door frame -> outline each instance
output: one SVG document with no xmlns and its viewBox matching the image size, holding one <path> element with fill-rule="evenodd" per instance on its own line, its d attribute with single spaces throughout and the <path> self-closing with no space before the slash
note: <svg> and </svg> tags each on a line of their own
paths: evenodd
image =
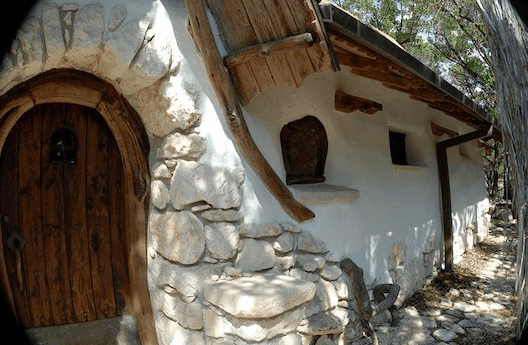
<svg viewBox="0 0 528 345">
<path fill-rule="evenodd" d="M 99 112 L 112 132 L 120 152 L 124 171 L 125 229 L 129 283 L 129 296 L 124 297 L 128 313 L 135 317 L 140 340 L 143 345 L 158 344 L 156 334 L 147 278 L 147 226 L 150 180 L 148 163 L 149 139 L 139 115 L 112 85 L 91 74 L 71 69 L 55 69 L 43 73 L 17 85 L 0 97 L 0 154 L 9 133 L 16 123 L 25 113 L 36 105 L 48 103 L 68 103 L 80 105 L 95 109 Z M 2 236 L 0 236 L 0 278 L 4 286 L 9 286 L 3 250 Z M 14 301 L 12 293 L 9 287 L 5 292 L 7 301 L 14 311 Z"/>
</svg>

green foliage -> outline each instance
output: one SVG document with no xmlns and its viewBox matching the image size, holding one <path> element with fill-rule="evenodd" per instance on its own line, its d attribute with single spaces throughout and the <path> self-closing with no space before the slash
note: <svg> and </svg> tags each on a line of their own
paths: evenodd
<svg viewBox="0 0 528 345">
<path fill-rule="evenodd" d="M 495 81 L 491 66 L 491 52 L 488 46 L 484 24 L 475 0 L 334 0 L 335 3 L 359 17 L 359 19 L 389 34 L 403 47 L 462 91 L 491 114 L 495 113 Z"/>
</svg>

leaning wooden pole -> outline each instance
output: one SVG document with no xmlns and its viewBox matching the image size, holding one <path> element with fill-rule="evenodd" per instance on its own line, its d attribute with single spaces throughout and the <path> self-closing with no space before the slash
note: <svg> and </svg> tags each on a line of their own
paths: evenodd
<svg viewBox="0 0 528 345">
<path fill-rule="evenodd" d="M 240 152 L 271 193 L 289 215 L 297 221 L 302 222 L 315 217 L 314 213 L 296 200 L 265 159 L 252 138 L 247 127 L 238 98 L 231 80 L 224 66 L 224 62 L 218 51 L 208 18 L 204 0 L 185 0 L 186 7 L 188 12 L 191 34 L 204 62 L 210 80 L 222 108 L 228 124 Z"/>
</svg>

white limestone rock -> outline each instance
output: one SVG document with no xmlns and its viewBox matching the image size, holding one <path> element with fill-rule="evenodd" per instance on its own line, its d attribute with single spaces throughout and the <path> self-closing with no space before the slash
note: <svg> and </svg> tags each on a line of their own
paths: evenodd
<svg viewBox="0 0 528 345">
<path fill-rule="evenodd" d="M 329 281 L 333 281 L 337 279 L 342 275 L 342 271 L 338 266 L 332 265 L 326 265 L 320 273 L 321 276 L 325 279 Z"/>
<path fill-rule="evenodd" d="M 165 137 L 161 147 L 161 151 L 158 158 L 163 159 L 185 159 L 196 160 L 206 151 L 206 139 L 196 134 L 184 135 L 176 132 Z"/>
<path fill-rule="evenodd" d="M 196 263 L 202 255 L 205 249 L 205 235 L 202 223 L 195 215 L 187 211 L 179 212 L 167 212 L 156 217 L 156 221 L 152 222 L 151 228 L 154 241 L 154 247 L 159 254 L 168 260 L 187 265 Z"/>
<path fill-rule="evenodd" d="M 292 255 L 288 255 L 286 256 L 278 256 L 276 257 L 276 261 L 282 269 L 283 270 L 288 270 L 296 264 L 296 260 L 294 256 Z"/>
<path fill-rule="evenodd" d="M 168 188 L 164 182 L 157 180 L 151 181 L 151 202 L 156 208 L 161 210 L 165 209 L 170 201 L 170 197 Z"/>
<path fill-rule="evenodd" d="M 205 285 L 204 290 L 204 298 L 210 303 L 216 306 L 237 318 L 244 319 L 254 319 L 271 318 L 284 313 L 284 312 L 309 301 L 314 297 L 316 288 L 313 283 L 281 275 L 259 275 L 257 276 L 240 278 L 229 281 L 221 281 Z"/>
<path fill-rule="evenodd" d="M 269 341 L 269 345 L 303 345 L 301 336 L 295 333 L 291 333 L 281 337 L 277 337 Z"/>
<path fill-rule="evenodd" d="M 219 209 L 212 209 L 201 213 L 201 217 L 206 220 L 212 222 L 237 222 L 242 220 L 244 216 L 242 212 L 232 209 L 225 210 Z"/>
<path fill-rule="evenodd" d="M 225 322 L 225 326 L 224 330 L 226 334 L 234 335 L 250 342 L 259 342 L 265 339 L 270 339 L 277 336 L 294 332 L 303 320 L 303 312 L 301 308 L 293 308 L 274 318 L 258 319 L 240 319 L 227 315 Z"/>
<path fill-rule="evenodd" d="M 191 303 L 186 303 L 178 296 L 174 296 L 164 293 L 163 296 L 164 303 L 161 305 L 163 314 L 170 319 L 179 323 L 183 327 L 188 329 L 199 330 L 203 328 L 202 306 L 199 302 L 195 301 Z"/>
<path fill-rule="evenodd" d="M 128 21 L 115 30 L 109 32 L 104 39 L 103 46 L 104 53 L 101 57 L 100 65 L 100 69 L 105 71 L 106 75 L 109 79 L 114 80 L 121 78 L 128 72 L 128 68 L 142 45 L 145 34 L 148 29 L 152 24 L 152 18 L 146 16 L 141 18 L 135 18 Z"/>
<path fill-rule="evenodd" d="M 85 49 L 91 49 L 95 48 L 99 51 L 103 36 L 103 32 L 105 28 L 103 8 L 103 5 L 99 3 L 94 3 L 92 4 L 88 4 L 77 11 L 73 25 L 74 27 L 72 41 L 72 47 L 77 47 Z"/>
<path fill-rule="evenodd" d="M 203 317 L 203 321 L 205 334 L 209 337 L 214 338 L 221 338 L 225 336 L 224 329 L 224 319 L 223 315 L 219 315 L 210 309 L 204 309 L 202 313 Z"/>
<path fill-rule="evenodd" d="M 162 316 L 160 317 L 156 317 L 155 322 L 158 337 L 159 345 L 189 344 L 196 345 L 206 345 L 205 335 L 203 331 L 192 330 L 184 328 L 176 322 L 166 317 Z"/>
<path fill-rule="evenodd" d="M 301 231 L 298 227 L 290 223 L 283 223 L 282 226 L 285 231 L 292 233 L 300 233 Z"/>
<path fill-rule="evenodd" d="M 154 179 L 160 179 L 169 180 L 173 177 L 167 166 L 164 162 L 155 162 L 152 167 L 152 175 Z"/>
<path fill-rule="evenodd" d="M 239 235 L 235 226 L 226 222 L 220 222 L 205 226 L 206 245 L 211 257 L 221 260 L 225 260 L 231 258 L 236 254 L 239 240 Z"/>
<path fill-rule="evenodd" d="M 301 324 L 297 330 L 301 333 L 305 334 L 314 335 L 335 334 L 343 332 L 344 326 L 337 318 L 324 312 L 320 312 L 308 318 L 303 324 Z"/>
<path fill-rule="evenodd" d="M 282 232 L 282 227 L 277 223 L 259 224 L 249 223 L 245 223 L 239 226 L 240 237 L 258 238 L 276 236 L 280 235 Z"/>
<path fill-rule="evenodd" d="M 230 281 L 221 281 L 204 285 L 204 298 L 210 303 L 220 308 L 230 314 L 238 318 L 247 319 L 271 318 L 281 314 L 295 307 L 313 299 L 316 289 L 315 284 L 286 276 L 282 275 L 259 275 L 250 277 L 244 277 Z"/>
<path fill-rule="evenodd" d="M 336 307 L 338 304 L 338 299 L 336 291 L 334 285 L 330 282 L 323 279 L 319 279 L 319 280 L 315 282 L 317 288 L 316 292 L 316 296 L 317 296 L 324 311 Z"/>
<path fill-rule="evenodd" d="M 326 244 L 322 241 L 316 238 L 312 234 L 305 232 L 303 232 L 298 235 L 297 242 L 297 251 L 312 253 L 316 253 L 320 254 L 325 253 L 328 251 Z"/>
<path fill-rule="evenodd" d="M 172 30 L 167 30 L 159 21 L 164 21 L 162 17 L 157 16 L 152 26 L 147 31 L 142 45 L 138 53 L 131 66 L 132 76 L 136 78 L 141 78 L 158 80 L 167 74 L 171 66 L 173 52 L 171 47 L 177 47 Z M 167 21 L 170 25 L 170 20 L 166 18 Z"/>
<path fill-rule="evenodd" d="M 203 285 L 213 281 L 211 277 L 215 275 L 220 276 L 226 266 L 231 265 L 227 263 L 209 264 L 205 264 L 189 267 L 172 263 L 166 260 L 162 256 L 158 256 L 149 262 L 150 278 L 155 286 L 173 295 L 177 293 L 185 302 L 190 303 L 194 301 L 203 290 Z"/>
<path fill-rule="evenodd" d="M 62 54 L 65 50 L 65 45 L 58 7 L 54 4 L 47 4 L 43 6 L 41 11 L 44 37 L 47 55 L 53 59 L 53 62 L 46 61 L 55 66 L 62 56 Z"/>
<path fill-rule="evenodd" d="M 201 114 L 196 108 L 196 103 L 200 94 L 195 90 L 200 88 L 195 86 L 195 82 L 191 82 L 183 77 L 187 64 L 187 62 L 182 58 L 178 62 L 180 65 L 179 73 L 163 80 L 161 84 L 160 91 L 164 101 L 164 116 L 161 123 L 160 133 L 166 133 L 165 135 L 177 129 L 186 130 L 195 125 L 201 118 Z"/>
<path fill-rule="evenodd" d="M 285 232 L 278 236 L 273 243 L 273 247 L 277 252 L 282 253 L 286 253 L 292 250 L 293 248 L 294 241 L 293 237 L 290 233 L 286 232 Z"/>
<path fill-rule="evenodd" d="M 242 240 L 243 247 L 236 259 L 235 266 L 245 272 L 252 271 L 259 271 L 271 268 L 275 265 L 276 260 L 274 248 L 267 241 L 259 241 L 249 238 Z"/>
<path fill-rule="evenodd" d="M 24 22 L 19 31 L 17 35 L 18 40 L 20 49 L 22 49 L 22 56 L 25 56 L 25 62 L 38 62 L 39 64 L 43 61 L 44 55 L 44 43 L 42 37 L 42 27 L 40 21 L 36 17 L 30 16 Z"/>
<path fill-rule="evenodd" d="M 108 23 L 108 30 L 113 31 L 115 30 L 123 23 L 127 16 L 127 9 L 123 6 L 119 5 L 115 5 L 112 9 Z"/>
<path fill-rule="evenodd" d="M 176 167 L 171 182 L 170 192 L 172 205 L 178 210 L 182 209 L 187 205 L 200 201 L 204 201 L 216 208 L 226 209 L 240 207 L 242 200 L 242 185 L 244 181 L 244 173 L 242 169 L 231 169 L 220 167 L 215 167 L 190 161 L 180 161 Z"/>
<path fill-rule="evenodd" d="M 351 290 L 350 292 L 348 286 L 348 282 L 344 280 L 342 276 L 336 280 L 331 282 L 334 286 L 339 300 L 350 300 L 353 296 Z"/>
<path fill-rule="evenodd" d="M 297 262 L 305 271 L 309 272 L 313 272 L 324 267 L 325 263 L 325 259 L 322 256 L 310 254 L 298 254 L 297 257 Z"/>
<path fill-rule="evenodd" d="M 294 278 L 299 279 L 305 280 L 313 282 L 320 280 L 320 276 L 316 274 L 309 273 L 301 269 L 297 268 L 293 268 L 288 271 L 287 275 Z"/>
<path fill-rule="evenodd" d="M 448 343 L 456 338 L 457 338 L 457 334 L 453 331 L 445 329 L 438 329 L 433 332 L 433 336 L 438 339 L 447 343 Z"/>
</svg>

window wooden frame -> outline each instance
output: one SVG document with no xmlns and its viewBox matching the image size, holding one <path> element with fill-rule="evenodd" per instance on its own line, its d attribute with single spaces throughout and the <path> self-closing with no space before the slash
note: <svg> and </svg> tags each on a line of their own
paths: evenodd
<svg viewBox="0 0 528 345">
<path fill-rule="evenodd" d="M 325 182 L 324 171 L 328 148 L 328 142 L 326 132 L 323 125 L 316 117 L 308 115 L 298 120 L 289 123 L 284 126 L 281 131 L 280 136 L 283 159 L 286 172 L 286 182 L 288 185 L 293 184 L 302 184 Z"/>
</svg>

